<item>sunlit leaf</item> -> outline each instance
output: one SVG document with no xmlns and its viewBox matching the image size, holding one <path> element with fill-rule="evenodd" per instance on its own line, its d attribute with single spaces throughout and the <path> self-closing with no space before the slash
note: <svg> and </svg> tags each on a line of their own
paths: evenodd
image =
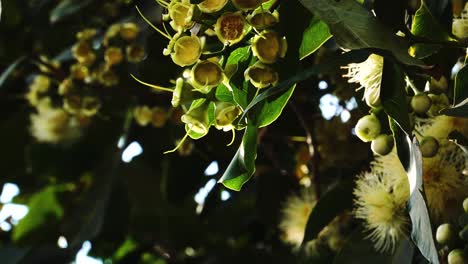
<svg viewBox="0 0 468 264">
<path fill-rule="evenodd" d="M 441 41 L 449 41 L 453 40 L 449 35 L 447 31 L 443 29 L 436 19 L 431 13 L 428 7 L 425 3 L 425 1 L 421 1 L 421 5 L 415 14 L 412 25 L 411 29 L 411 33 L 418 37 L 422 37 L 426 38 L 430 40 Z M 441 45 L 425 44 L 414 44 L 410 49 L 411 54 L 417 58 L 424 58 L 431 55 L 436 52 L 442 47 Z"/>
<path fill-rule="evenodd" d="M 329 39 L 333 36 L 332 35 L 327 25 L 316 16 L 313 16 L 308 26 L 304 32 L 301 44 L 299 51 L 300 59 L 303 59 L 315 52 L 319 48 Z"/>
<path fill-rule="evenodd" d="M 228 167 L 219 181 L 221 183 L 228 188 L 236 191 L 240 191 L 242 187 L 252 176 L 255 171 L 255 161 L 257 154 L 257 140 L 258 128 L 250 123 L 245 130 L 241 145 L 235 155 Z"/>
</svg>

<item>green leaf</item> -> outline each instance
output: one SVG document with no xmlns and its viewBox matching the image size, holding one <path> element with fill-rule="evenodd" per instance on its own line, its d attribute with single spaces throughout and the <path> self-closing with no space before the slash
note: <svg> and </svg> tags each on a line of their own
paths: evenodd
<svg viewBox="0 0 468 264">
<path fill-rule="evenodd" d="M 233 94 L 232 93 L 226 85 L 222 84 L 221 84 L 216 88 L 215 95 L 215 96 L 218 101 L 227 102 L 234 102 Z"/>
<path fill-rule="evenodd" d="M 252 124 L 248 124 L 244 133 L 241 145 L 235 155 L 228 167 L 219 181 L 221 183 L 227 188 L 237 191 L 240 191 L 242 187 L 252 176 L 255 171 L 255 161 L 257 154 L 257 140 L 258 128 Z"/>
<path fill-rule="evenodd" d="M 385 253 L 380 253 L 375 251 L 373 242 L 369 239 L 365 237 L 365 230 L 358 228 L 352 232 L 352 233 L 345 243 L 342 249 L 335 257 L 333 264 L 373 264 L 377 263 L 384 264 L 411 264 L 414 253 L 414 246 L 410 240 L 404 238 L 398 241 L 395 252 L 393 254 Z"/>
<path fill-rule="evenodd" d="M 6 68 L 0 76 L 0 87 L 2 87 L 8 78 L 13 72 L 16 68 L 24 62 L 26 58 L 25 56 L 22 56 L 17 59 L 11 64 Z"/>
<path fill-rule="evenodd" d="M 59 194 L 65 191 L 65 187 L 62 185 L 56 186 L 49 186 L 33 194 L 30 199 L 27 205 L 29 212 L 24 218 L 20 220 L 17 226 L 13 230 L 12 239 L 17 242 L 26 242 L 35 239 L 41 239 L 39 232 L 47 232 L 47 230 L 53 230 L 56 224 L 64 216 L 64 211 L 58 197 Z"/>
<path fill-rule="evenodd" d="M 308 220 L 303 241 L 303 245 L 309 241 L 315 239 L 321 230 L 325 227 L 338 215 L 346 209 L 351 209 L 353 205 L 353 182 L 351 178 L 342 181 L 333 188 L 321 196 L 311 213 Z"/>
<path fill-rule="evenodd" d="M 416 36 L 426 38 L 430 40 L 441 41 L 451 41 L 453 40 L 449 35 L 442 27 L 438 22 L 436 18 L 432 15 L 428 7 L 425 3 L 425 1 L 421 1 L 421 5 L 415 14 L 412 25 L 411 29 L 411 33 Z M 415 44 L 410 48 L 410 52 L 414 57 L 422 59 L 431 55 L 438 51 L 442 47 L 441 45 L 427 44 Z"/>
<path fill-rule="evenodd" d="M 422 157 L 416 137 L 415 136 L 412 143 L 410 139 L 407 135 L 406 137 L 407 143 L 409 147 L 409 165 L 407 169 L 407 173 L 410 189 L 410 197 L 407 206 L 412 224 L 411 234 L 411 238 L 420 251 L 423 256 L 432 263 L 439 263 L 438 255 L 433 238 L 433 232 L 431 228 L 431 224 L 428 211 L 424 197 L 422 161 Z"/>
<path fill-rule="evenodd" d="M 306 29 L 303 34 L 302 41 L 299 51 L 300 58 L 301 60 L 305 58 L 313 53 L 324 44 L 327 40 L 331 38 L 332 36 L 328 27 L 327 24 L 320 20 L 317 16 L 313 16 L 310 23 Z"/>
<path fill-rule="evenodd" d="M 460 103 L 468 98 L 468 64 L 465 64 L 463 68 L 458 72 L 455 78 L 454 89 L 454 105 L 456 105 Z"/>
<path fill-rule="evenodd" d="M 395 120 L 402 129 L 410 136 L 412 131 L 409 119 L 405 88 L 406 84 L 404 79 L 405 75 L 396 63 L 388 59 L 384 59 L 380 96 L 381 103 L 386 113 Z"/>
<path fill-rule="evenodd" d="M 421 66 L 425 64 L 418 59 L 411 57 L 408 53 L 409 43 L 403 38 L 396 36 L 392 29 L 383 24 L 368 10 L 354 0 L 342 0 L 338 1 L 322 0 L 299 0 L 307 9 L 326 23 L 330 28 L 331 32 L 342 47 L 348 49 L 375 48 L 390 51 L 400 62 L 410 65 L 417 65 Z"/>
<path fill-rule="evenodd" d="M 265 127 L 273 122 L 281 115 L 282 111 L 292 95 L 296 86 L 294 85 L 279 96 L 270 100 L 264 100 L 264 104 L 259 112 L 256 116 L 256 120 L 259 127 Z"/>
<path fill-rule="evenodd" d="M 251 57 L 250 46 L 245 47 L 241 47 L 234 50 L 230 55 L 227 60 L 225 68 L 225 72 L 227 72 L 227 76 L 230 80 L 224 83 L 223 84 L 231 91 L 234 101 L 242 108 L 248 105 L 248 82 L 246 82 L 244 77 L 244 73 L 239 71 L 239 69 L 246 69 L 250 63 L 252 56 Z"/>
<path fill-rule="evenodd" d="M 80 11 L 84 8 L 86 7 L 94 1 L 91 0 L 63 0 L 51 11 L 49 19 L 51 23 L 55 23 L 68 17 Z"/>
<path fill-rule="evenodd" d="M 246 116 L 247 112 L 251 110 L 254 106 L 270 97 L 277 95 L 284 91 L 289 89 L 297 83 L 301 81 L 305 80 L 315 75 L 328 73 L 329 72 L 335 70 L 337 66 L 341 65 L 345 65 L 352 62 L 361 62 L 367 59 L 370 54 L 370 50 L 357 50 L 348 52 L 331 59 L 325 64 L 319 64 L 315 65 L 303 70 L 295 75 L 281 82 L 277 85 L 273 87 L 267 89 L 254 98 L 244 110 L 243 115 L 241 118 L 242 119 Z"/>
</svg>

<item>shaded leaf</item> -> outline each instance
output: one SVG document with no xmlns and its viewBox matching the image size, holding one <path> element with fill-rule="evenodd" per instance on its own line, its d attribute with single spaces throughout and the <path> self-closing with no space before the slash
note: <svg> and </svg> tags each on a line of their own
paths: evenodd
<svg viewBox="0 0 468 264">
<path fill-rule="evenodd" d="M 425 3 L 425 1 L 421 1 L 421 5 L 415 14 L 412 25 L 411 29 L 411 33 L 416 36 L 438 41 L 448 41 L 452 40 L 446 30 L 444 30 L 437 20 L 431 13 L 428 7 Z M 431 55 L 436 52 L 442 47 L 441 45 L 427 44 L 415 44 L 410 48 L 410 52 L 414 57 L 419 58 L 424 58 Z"/>
<path fill-rule="evenodd" d="M 55 23 L 68 17 L 78 12 L 92 3 L 92 0 L 63 0 L 51 11 L 49 19 L 51 23 Z"/>
<path fill-rule="evenodd" d="M 303 5 L 327 24 L 339 45 L 347 49 L 376 48 L 389 51 L 400 61 L 406 64 L 424 66 L 423 62 L 410 56 L 407 51 L 409 47 L 408 41 L 395 35 L 391 29 L 383 24 L 368 10 L 354 0 L 328 1 L 330 0 L 299 0 Z"/>
<path fill-rule="evenodd" d="M 384 63 L 382 75 L 381 89 L 380 94 L 380 99 L 383 107 L 386 113 L 395 120 L 402 129 L 409 135 L 411 135 L 411 127 L 408 113 L 408 109 L 406 100 L 405 83 L 405 76 L 401 69 L 392 61 L 388 59 L 384 58 Z"/>
<path fill-rule="evenodd" d="M 62 185 L 52 185 L 41 190 L 32 195 L 27 205 L 29 212 L 24 218 L 19 221 L 17 226 L 13 229 L 12 238 L 14 241 L 25 242 L 28 240 L 37 239 L 41 239 L 38 232 L 47 232 L 55 228 L 55 224 L 63 217 L 64 211 L 58 197 L 58 195 L 66 190 L 66 187 Z"/>
<path fill-rule="evenodd" d="M 396 0 L 392 1 L 382 0 L 374 0 L 374 10 L 376 14 L 377 18 L 378 18 L 386 25 L 392 28 L 395 33 L 399 29 L 403 29 L 405 26 L 405 12 L 407 1 L 403 0 Z"/>
<path fill-rule="evenodd" d="M 258 128 L 252 124 L 248 124 L 245 130 L 241 145 L 235 155 L 228 167 L 219 181 L 221 183 L 227 188 L 237 191 L 240 191 L 242 187 L 252 176 L 255 171 L 255 161 L 257 154 L 257 140 Z"/>
<path fill-rule="evenodd" d="M 16 68 L 24 62 L 26 58 L 27 57 L 23 56 L 17 59 L 11 64 L 6 68 L 0 76 L 0 88 L 5 83 L 8 78 L 13 72 Z"/>
<path fill-rule="evenodd" d="M 380 253 L 375 251 L 373 242 L 369 239 L 365 239 L 365 231 L 361 228 L 356 228 L 348 238 L 340 252 L 335 257 L 333 263 L 336 264 L 373 264 L 377 263 L 386 264 L 411 264 L 412 262 L 414 251 L 414 247 L 411 241 L 404 239 L 400 240 L 397 244 L 395 252 L 393 254 L 385 253 Z"/>
<path fill-rule="evenodd" d="M 328 27 L 327 24 L 320 20 L 317 16 L 313 16 L 310 23 L 306 29 L 303 34 L 301 45 L 299 51 L 300 58 L 301 60 L 305 58 L 313 53 L 324 44 L 327 40 L 331 38 L 332 36 Z"/>
<path fill-rule="evenodd" d="M 325 227 L 338 215 L 346 209 L 351 209 L 353 204 L 353 180 L 351 178 L 342 181 L 333 188 L 321 196 L 310 215 L 306 227 L 303 242 L 304 244 L 309 241 L 315 239 L 321 230 Z"/>
<path fill-rule="evenodd" d="M 416 246 L 417 246 L 424 257 L 432 263 L 439 263 L 437 250 L 434 242 L 429 215 L 424 196 L 422 168 L 422 157 L 416 137 L 414 139 L 412 143 L 407 136 L 408 145 L 410 146 L 410 154 L 409 167 L 407 171 L 410 188 L 410 198 L 407 205 L 412 224 L 411 237 Z"/>
<path fill-rule="evenodd" d="M 466 118 L 468 117 L 468 97 L 461 102 L 454 106 L 453 107 L 444 109 L 440 111 L 440 113 L 445 115 L 450 116 Z"/>
<path fill-rule="evenodd" d="M 454 105 L 456 105 L 462 102 L 468 98 L 468 64 L 465 64 L 463 68 L 458 72 L 455 78 L 454 89 Z"/>
</svg>

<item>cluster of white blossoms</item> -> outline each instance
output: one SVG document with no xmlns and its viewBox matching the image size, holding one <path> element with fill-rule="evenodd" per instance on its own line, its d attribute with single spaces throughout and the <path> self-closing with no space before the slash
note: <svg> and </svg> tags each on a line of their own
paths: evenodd
<svg viewBox="0 0 468 264">
<path fill-rule="evenodd" d="M 406 172 L 400 162 L 394 149 L 389 155 L 376 155 L 369 172 L 362 173 L 358 178 L 354 192 L 355 196 L 355 216 L 364 221 L 369 232 L 368 237 L 374 241 L 376 249 L 383 251 L 393 250 L 397 242 L 405 233 L 408 227 L 409 220 L 406 213 L 406 203 L 409 198 L 409 185 Z M 445 116 L 440 116 L 430 119 L 417 119 L 416 130 L 425 135 L 436 138 L 440 144 L 435 156 L 423 158 L 423 180 L 428 207 L 432 220 L 436 223 L 448 221 L 459 213 L 459 205 L 468 192 L 468 178 L 463 172 L 466 166 L 466 157 L 462 150 L 454 143 L 446 139 L 451 131 L 458 130 L 462 133 L 467 134 L 468 124 L 466 120 Z"/>
</svg>

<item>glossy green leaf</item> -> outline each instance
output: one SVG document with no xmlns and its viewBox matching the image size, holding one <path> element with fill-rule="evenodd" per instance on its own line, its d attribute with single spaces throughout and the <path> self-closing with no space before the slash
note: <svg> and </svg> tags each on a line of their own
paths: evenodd
<svg viewBox="0 0 468 264">
<path fill-rule="evenodd" d="M 51 23 L 55 23 L 72 15 L 75 14 L 83 9 L 93 2 L 92 0 L 63 0 L 51 11 L 49 19 Z"/>
<path fill-rule="evenodd" d="M 244 134 L 241 145 L 235 155 L 228 167 L 219 181 L 221 183 L 227 188 L 237 191 L 240 191 L 242 187 L 252 176 L 255 171 L 255 161 L 257 154 L 257 140 L 258 128 L 252 124 L 249 124 L 246 128 Z"/>
<path fill-rule="evenodd" d="M 353 203 L 353 180 L 351 178 L 342 181 L 330 190 L 322 195 L 313 209 L 309 217 L 306 227 L 303 242 L 303 244 L 316 238 L 320 231 L 325 227 L 338 215 L 347 209 L 352 209 Z"/>
<path fill-rule="evenodd" d="M 402 129 L 410 136 L 412 131 L 409 119 L 405 88 L 406 84 L 404 80 L 405 76 L 401 69 L 392 61 L 388 59 L 384 59 L 380 96 L 381 103 L 386 113 L 395 120 Z"/>
<path fill-rule="evenodd" d="M 395 35 L 393 30 L 383 24 L 368 10 L 354 0 L 342 0 L 338 1 L 320 0 L 300 0 L 301 3 L 315 15 L 316 15 L 330 27 L 331 32 L 342 47 L 348 49 L 375 48 L 389 51 L 400 61 L 409 65 L 425 65 L 422 61 L 412 57 L 408 54 L 409 43 L 404 39 Z"/>
<path fill-rule="evenodd" d="M 457 117 L 467 118 L 468 116 L 468 97 L 461 102 L 454 106 L 450 108 L 447 108 L 440 111 L 440 113 L 445 115 Z"/>
<path fill-rule="evenodd" d="M 458 72 L 455 78 L 454 89 L 454 105 L 456 105 L 460 103 L 468 98 L 468 64 L 465 64 L 463 68 Z"/>
<path fill-rule="evenodd" d="M 252 55 L 250 50 L 250 46 L 237 48 L 233 51 L 228 58 L 226 63 L 225 70 L 226 74 L 229 79 L 228 81 L 225 81 L 224 85 L 232 92 L 233 99 L 240 107 L 244 108 L 248 103 L 248 84 L 245 80 L 243 70 L 241 73 L 240 69 L 246 69 L 250 63 Z"/>
<path fill-rule="evenodd" d="M 65 187 L 52 185 L 41 190 L 32 195 L 27 205 L 29 212 L 24 218 L 19 221 L 17 226 L 13 229 L 12 238 L 15 241 L 19 241 L 26 242 L 32 239 L 40 239 L 40 236 L 38 232 L 48 232 L 45 230 L 50 230 L 54 228 L 54 225 L 64 216 L 64 211 L 58 197 L 65 189 Z"/>
<path fill-rule="evenodd" d="M 452 39 L 449 35 L 447 31 L 444 30 L 433 15 L 424 1 L 421 1 L 421 6 L 417 11 L 414 17 L 411 29 L 411 33 L 416 36 L 426 38 L 430 40 L 443 41 L 451 41 Z M 439 50 L 442 46 L 441 45 L 427 44 L 415 44 L 410 48 L 410 52 L 414 57 L 419 58 L 424 58 L 429 56 L 433 54 Z"/>
<path fill-rule="evenodd" d="M 294 85 L 279 96 L 270 100 L 265 100 L 261 110 L 257 113 L 256 118 L 259 127 L 265 127 L 273 122 L 281 115 L 282 111 L 292 95 L 296 86 Z"/>
<path fill-rule="evenodd" d="M 226 85 L 222 84 L 221 84 L 216 88 L 215 95 L 216 99 L 223 102 L 234 102 L 233 94 L 232 93 Z"/>
<path fill-rule="evenodd" d="M 24 62 L 26 58 L 27 57 L 23 56 L 14 61 L 14 62 L 7 67 L 0 76 L 0 87 L 2 87 L 8 78 L 13 72 L 16 68 Z"/>
<path fill-rule="evenodd" d="M 305 58 L 313 53 L 324 44 L 327 40 L 331 38 L 332 36 L 328 27 L 327 24 L 320 20 L 317 16 L 313 16 L 310 23 L 306 29 L 303 34 L 301 45 L 299 51 L 300 58 L 301 60 Z"/>
</svg>

